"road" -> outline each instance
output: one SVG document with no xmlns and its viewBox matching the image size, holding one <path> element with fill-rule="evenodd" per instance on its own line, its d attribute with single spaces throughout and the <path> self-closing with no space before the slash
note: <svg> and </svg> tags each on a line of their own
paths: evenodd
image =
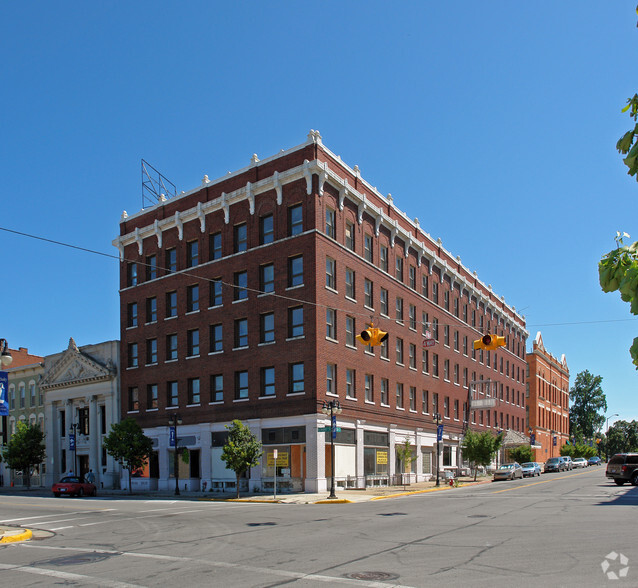
<svg viewBox="0 0 638 588">
<path fill-rule="evenodd" d="M 34 541 L 0 546 L 0 571 L 3 585 L 17 587 L 59 583 L 81 586 L 230 586 L 271 587 L 285 585 L 297 587 L 338 586 L 386 587 L 391 586 L 561 586 L 638 586 L 638 552 L 634 532 L 638 495 L 638 487 L 618 487 L 605 479 L 603 466 L 509 482 L 502 482 L 362 503 L 321 505 L 244 503 L 104 497 L 82 499 L 2 495 L 0 503 L 0 523 L 50 531 L 51 537 Z M 610 581 L 600 565 L 610 553 L 623 554 L 629 562 L 623 567 L 620 556 L 608 558 L 607 572 L 618 574 L 627 566 L 626 577 Z"/>
</svg>

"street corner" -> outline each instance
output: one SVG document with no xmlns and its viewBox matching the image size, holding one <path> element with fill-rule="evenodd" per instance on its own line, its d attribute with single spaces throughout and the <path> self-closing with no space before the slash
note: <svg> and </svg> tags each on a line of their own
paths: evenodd
<svg viewBox="0 0 638 588">
<path fill-rule="evenodd" d="M 33 532 L 29 529 L 10 527 L 0 527 L 0 543 L 10 543 L 26 541 L 30 540 L 33 536 Z"/>
</svg>

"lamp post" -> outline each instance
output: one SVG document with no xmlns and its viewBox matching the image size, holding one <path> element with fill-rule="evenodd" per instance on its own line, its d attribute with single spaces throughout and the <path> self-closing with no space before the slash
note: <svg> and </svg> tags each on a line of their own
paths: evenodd
<svg viewBox="0 0 638 588">
<path fill-rule="evenodd" d="M 69 428 L 69 432 L 72 436 L 72 449 L 74 453 L 74 475 L 79 476 L 77 465 L 77 430 L 80 424 L 76 423 L 72 423 Z"/>
<path fill-rule="evenodd" d="M 4 401 L 0 407 L 0 415 L 2 415 L 2 437 L 1 442 L 5 444 L 8 442 L 7 420 L 9 412 L 8 383 L 8 375 L 5 373 L 0 381 L 0 400 Z M 7 367 L 12 363 L 13 359 L 10 353 L 6 339 L 0 337 L 0 369 Z"/>
<path fill-rule="evenodd" d="M 329 499 L 336 499 L 335 490 L 335 457 L 334 440 L 336 437 L 337 430 L 336 415 L 341 413 L 342 409 L 338 400 L 323 401 L 322 412 L 327 415 L 329 414 L 331 419 L 331 434 L 330 438 L 331 442 L 331 483 Z"/>
<path fill-rule="evenodd" d="M 7 367 L 12 364 L 13 359 L 9 350 L 7 340 L 3 338 L 0 338 L 0 367 Z"/>
<path fill-rule="evenodd" d="M 437 438 L 436 461 L 436 487 L 440 486 L 440 442 L 442 435 L 442 417 L 437 411 L 434 415 L 433 419 L 437 426 Z"/>
<path fill-rule="evenodd" d="M 173 414 L 169 421 L 169 426 L 173 427 L 172 434 L 169 430 L 169 444 L 174 446 L 174 459 L 175 495 L 180 495 L 179 484 L 178 442 L 179 441 L 177 433 L 177 426 L 182 424 L 182 418 L 177 414 Z"/>
<path fill-rule="evenodd" d="M 608 462 L 609 450 L 609 441 L 608 437 L 609 425 L 609 420 L 612 418 L 619 416 L 619 415 L 620 414 L 616 413 L 606 418 L 606 435 L 605 456 L 605 461 Z"/>
</svg>

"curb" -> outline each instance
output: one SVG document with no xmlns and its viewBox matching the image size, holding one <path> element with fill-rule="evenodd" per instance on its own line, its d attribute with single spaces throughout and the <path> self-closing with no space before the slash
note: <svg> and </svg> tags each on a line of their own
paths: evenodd
<svg viewBox="0 0 638 588">
<path fill-rule="evenodd" d="M 326 500 L 321 500 L 313 502 L 312 504 L 350 504 L 356 502 L 346 499 L 324 499 Z"/>
<path fill-rule="evenodd" d="M 5 534 L 1 539 L 0 537 L 0 543 L 6 543 L 24 541 L 28 540 L 32 538 L 32 531 L 28 529 L 24 529 L 21 533 L 19 533 L 8 535 Z"/>
</svg>

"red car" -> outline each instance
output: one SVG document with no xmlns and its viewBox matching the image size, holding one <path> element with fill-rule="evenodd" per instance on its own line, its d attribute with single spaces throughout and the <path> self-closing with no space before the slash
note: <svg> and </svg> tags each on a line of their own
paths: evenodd
<svg viewBox="0 0 638 588">
<path fill-rule="evenodd" d="M 62 495 L 68 495 L 81 497 L 85 495 L 90 496 L 97 496 L 97 489 L 95 485 L 84 481 L 80 478 L 76 476 L 66 476 L 52 486 L 52 491 L 55 497 L 59 497 Z"/>
</svg>

